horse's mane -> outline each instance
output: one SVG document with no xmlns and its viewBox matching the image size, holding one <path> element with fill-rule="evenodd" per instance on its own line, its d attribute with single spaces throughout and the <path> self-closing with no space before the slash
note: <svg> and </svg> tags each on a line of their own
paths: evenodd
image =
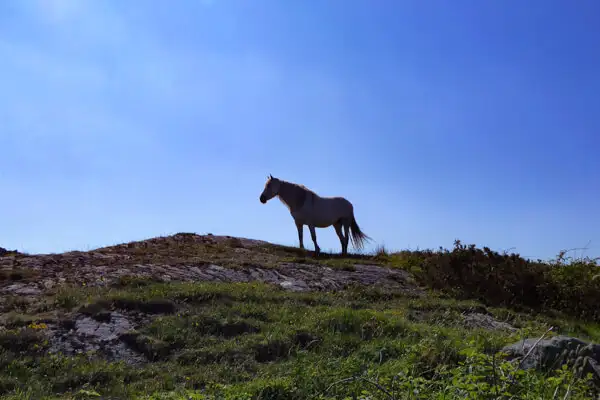
<svg viewBox="0 0 600 400">
<path fill-rule="evenodd" d="M 315 192 L 304 185 L 302 184 L 286 181 L 280 179 L 281 182 L 286 184 L 300 188 L 307 192 L 311 194 L 316 194 L 316 192 Z"/>
<path fill-rule="evenodd" d="M 283 187 L 289 187 L 292 189 L 294 196 L 290 200 L 294 201 L 294 204 L 288 204 L 279 194 L 278 196 L 282 203 L 286 205 L 290 210 L 294 207 L 299 208 L 303 205 L 309 195 L 314 196 L 318 196 L 315 192 L 304 185 L 279 179 L 279 180 Z"/>
</svg>

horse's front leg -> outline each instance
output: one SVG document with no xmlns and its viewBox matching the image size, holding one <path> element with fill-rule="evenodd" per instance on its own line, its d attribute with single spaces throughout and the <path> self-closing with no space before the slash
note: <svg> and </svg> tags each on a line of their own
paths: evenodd
<svg viewBox="0 0 600 400">
<path fill-rule="evenodd" d="M 317 243 L 315 227 L 314 225 L 309 225 L 309 228 L 311 235 L 312 240 L 314 244 L 315 252 L 315 257 L 319 256 L 320 250 L 320 249 Z"/>
<path fill-rule="evenodd" d="M 299 245 L 300 249 L 304 249 L 303 240 L 303 224 L 296 221 L 295 223 L 297 228 L 299 241 Z"/>
</svg>

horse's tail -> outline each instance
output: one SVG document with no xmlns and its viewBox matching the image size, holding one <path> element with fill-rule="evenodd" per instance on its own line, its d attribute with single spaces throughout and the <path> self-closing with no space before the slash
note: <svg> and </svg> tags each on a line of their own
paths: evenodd
<svg viewBox="0 0 600 400">
<path fill-rule="evenodd" d="M 350 237 L 353 247 L 358 250 L 362 250 L 366 241 L 370 241 L 372 239 L 364 233 L 360 228 L 357 223 L 353 214 L 352 219 L 350 227 L 350 233 L 351 233 Z"/>
</svg>

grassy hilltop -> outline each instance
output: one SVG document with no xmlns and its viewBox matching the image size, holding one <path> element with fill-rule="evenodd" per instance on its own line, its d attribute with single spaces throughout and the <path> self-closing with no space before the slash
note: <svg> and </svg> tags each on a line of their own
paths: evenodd
<svg viewBox="0 0 600 400">
<path fill-rule="evenodd" d="M 0 254 L 0 397 L 10 399 L 132 398 L 143 399 L 538 399 L 590 399 L 596 394 L 593 384 L 573 374 L 571 367 L 542 372 L 520 369 L 518 361 L 507 360 L 499 350 L 526 337 L 570 335 L 595 343 L 600 337 L 600 269 L 594 260 L 528 261 L 515 254 L 502 254 L 457 242 L 452 250 L 387 252 L 343 258 L 326 254 L 315 260 L 310 252 L 249 239 L 181 234 L 82 252 L 28 256 L 14 251 Z"/>
</svg>

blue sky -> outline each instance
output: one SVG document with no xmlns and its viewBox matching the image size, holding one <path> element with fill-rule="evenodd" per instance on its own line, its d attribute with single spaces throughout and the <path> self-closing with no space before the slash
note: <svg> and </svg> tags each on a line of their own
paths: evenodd
<svg viewBox="0 0 600 400">
<path fill-rule="evenodd" d="M 0 149 L 0 246 L 38 253 L 90 248 L 184 231 L 242 236 L 297 245 L 296 230 L 286 208 L 277 201 L 263 205 L 257 200 L 268 174 L 304 184 L 323 195 L 343 195 L 353 202 L 358 222 L 375 243 L 394 249 L 451 247 L 454 238 L 499 250 L 513 248 L 526 257 L 552 258 L 560 249 L 591 245 L 586 255 L 600 256 L 600 189 L 598 151 L 600 147 L 600 24 L 600 2 L 444 0 L 287 2 L 283 1 L 203 0 L 174 2 L 99 0 L 8 0 L 0 3 Z M 333 228 L 317 232 L 321 249 L 340 249 Z M 306 227 L 307 246 L 312 247 Z"/>
</svg>

